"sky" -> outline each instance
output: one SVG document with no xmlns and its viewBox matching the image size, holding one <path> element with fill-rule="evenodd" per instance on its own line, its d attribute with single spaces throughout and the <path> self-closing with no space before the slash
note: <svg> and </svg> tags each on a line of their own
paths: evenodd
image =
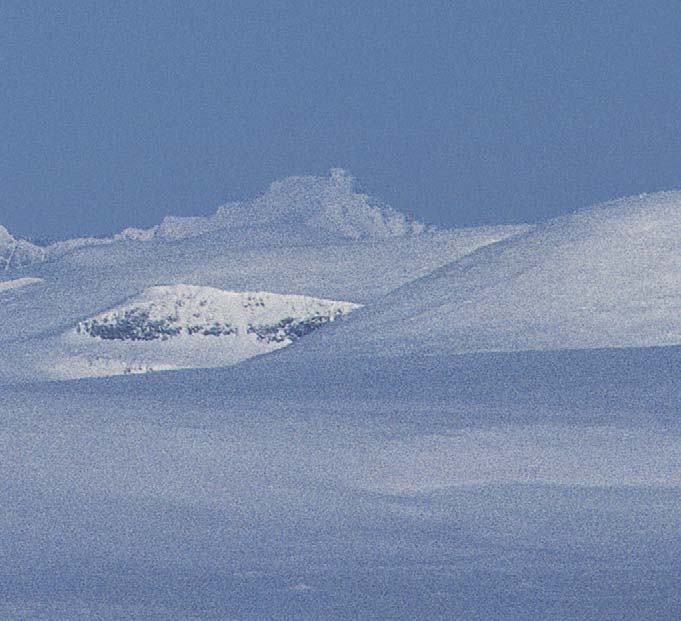
<svg viewBox="0 0 681 621">
<path fill-rule="evenodd" d="M 596 202 L 630 194 L 681 187 L 681 5 L 677 2 L 561 2 L 466 1 L 448 2 L 357 1 L 103 2 L 72 0 L 54 3 L 6 0 L 0 7 L 0 223 L 21 236 L 49 238 L 110 234 L 127 226 L 151 226 L 167 215 L 205 215 L 226 201 L 256 197 L 272 180 L 293 174 L 323 174 L 336 165 L 352 171 L 364 191 L 421 220 L 448 226 L 538 221 Z"/>
</svg>

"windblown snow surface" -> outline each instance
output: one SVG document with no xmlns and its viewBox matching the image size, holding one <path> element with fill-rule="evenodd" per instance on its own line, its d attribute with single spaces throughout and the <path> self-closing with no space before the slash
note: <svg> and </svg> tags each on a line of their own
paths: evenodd
<svg viewBox="0 0 681 621">
<path fill-rule="evenodd" d="M 452 237 L 427 232 L 408 238 L 227 248 L 209 234 L 176 241 L 123 242 L 79 251 L 43 267 L 45 281 L 0 305 L 0 348 L 0 619 L 681 619 L 681 533 L 680 347 L 674 342 L 677 250 L 673 230 L 679 211 L 676 195 L 665 194 L 596 207 L 480 249 L 465 258 Z M 109 334 L 158 334 L 181 327 L 182 333 L 144 343 L 171 343 L 192 326 L 193 301 L 168 325 L 153 322 L 175 315 L 176 301 L 195 289 L 148 289 L 170 283 L 341 300 L 367 305 L 274 352 L 228 367 L 67 381 L 40 381 L 30 374 L 10 383 L 11 372 L 52 339 L 104 341 L 93 319 L 118 326 Z M 150 324 L 117 325 L 129 306 L 147 311 Z M 240 279 L 276 286 L 233 286 Z M 342 258 L 337 267 L 309 258 Z M 149 308 L 160 301 L 164 311 L 157 316 Z M 214 293 L 224 312 L 225 291 Z M 227 314 L 210 320 L 228 324 Z M 228 309 L 244 303 L 238 295 Z"/>
<path fill-rule="evenodd" d="M 2 561 L 0 617 L 11 619 L 233 619 L 294 618 L 315 619 L 676 619 L 679 614 L 681 480 L 678 371 L 679 349 L 601 350 L 409 358 L 393 357 L 288 364 L 281 361 L 293 347 L 228 369 L 173 372 L 113 379 L 3 386 L 0 484 Z"/>
</svg>

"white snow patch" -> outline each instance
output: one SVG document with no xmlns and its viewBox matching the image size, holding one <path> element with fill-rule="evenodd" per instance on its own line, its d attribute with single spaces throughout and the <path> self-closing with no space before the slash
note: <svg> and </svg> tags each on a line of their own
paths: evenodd
<svg viewBox="0 0 681 621">
<path fill-rule="evenodd" d="M 358 304 L 299 295 L 289 295 L 264 292 L 236 292 L 207 287 L 180 284 L 150 287 L 138 296 L 123 304 L 91 318 L 81 321 L 59 339 L 57 360 L 50 361 L 49 376 L 59 379 L 117 375 L 176 369 L 224 366 L 285 347 L 310 332 L 358 308 Z"/>
<path fill-rule="evenodd" d="M 43 278 L 27 277 L 22 278 L 14 279 L 6 281 L 0 281 L 0 292 L 6 291 L 14 289 L 23 287 L 29 285 L 38 283 L 43 281 Z"/>
</svg>

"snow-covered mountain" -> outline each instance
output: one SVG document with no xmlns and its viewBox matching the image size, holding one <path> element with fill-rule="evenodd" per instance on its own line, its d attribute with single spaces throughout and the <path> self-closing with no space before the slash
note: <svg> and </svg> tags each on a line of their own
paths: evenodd
<svg viewBox="0 0 681 621">
<path fill-rule="evenodd" d="M 496 227 L 357 240 L 324 233 L 296 236 L 296 223 L 254 224 L 234 234 L 223 228 L 176 240 L 134 231 L 128 240 L 81 248 L 20 272 L 10 268 L 0 281 L 0 495 L 3 560 L 0 619 L 337 618 L 458 618 L 679 619 L 678 580 L 681 557 L 677 525 L 681 501 L 678 347 L 456 354 L 465 350 L 581 346 L 598 340 L 613 345 L 659 337 L 661 321 L 677 326 L 679 248 L 678 195 L 656 195 L 586 210 L 538 227 Z M 213 366 L 142 375 L 126 376 L 139 371 Z M 69 382 L 41 380 L 127 374 Z"/>
<path fill-rule="evenodd" d="M 41 247 L 24 240 L 15 238 L 5 227 L 0 225 L 0 272 L 41 262 L 45 259 L 45 249 Z"/>
<path fill-rule="evenodd" d="M 222 208 L 214 217 L 168 220 L 151 231 L 130 231 L 108 244 L 80 248 L 43 267 L 27 271 L 25 276 L 44 280 L 21 299 L 21 307 L 0 303 L 0 340 L 15 344 L 31 339 L 53 337 L 157 285 L 182 284 L 233 291 L 258 291 L 346 301 L 367 306 L 346 322 L 308 338 L 301 350 L 318 356 L 328 352 L 363 355 L 421 351 L 460 352 L 666 345 L 681 344 L 681 211 L 681 192 L 668 192 L 626 198 L 582 210 L 535 227 L 489 227 L 456 231 L 437 231 L 421 227 L 355 193 L 351 177 L 334 170 L 328 178 L 298 177 L 275 183 L 265 195 L 253 201 Z M 347 213 L 350 220 L 333 219 Z"/>
<path fill-rule="evenodd" d="M 219 208 L 212 217 L 168 217 L 156 228 L 149 231 L 153 236 L 168 239 L 181 239 L 219 230 L 236 232 L 251 228 L 276 227 L 283 231 L 290 225 L 318 234 L 322 233 L 350 239 L 382 239 L 417 234 L 433 229 L 404 215 L 356 190 L 355 180 L 346 170 L 335 168 L 325 177 L 301 176 L 291 177 L 272 183 L 266 193 L 250 201 L 229 203 Z"/>
<path fill-rule="evenodd" d="M 129 228 L 111 239 L 79 239 L 56 243 L 41 249 L 32 245 L 33 264 L 18 268 L 16 251 L 7 262 L 5 281 L 27 276 L 44 280 L 31 296 L 22 296 L 20 308 L 0 303 L 0 341 L 12 342 L 61 332 L 85 317 L 93 316 L 155 285 L 181 283 L 237 291 L 265 291 L 367 303 L 477 248 L 526 231 L 528 226 L 493 226 L 454 230 L 436 230 L 420 225 L 354 190 L 354 181 L 346 173 L 335 170 L 327 177 L 295 177 L 274 183 L 266 194 L 252 201 L 223 207 L 212 218 L 166 219 L 163 224 L 146 231 Z M 7 258 L 17 241 L 6 233 Z"/>
<path fill-rule="evenodd" d="M 319 237 L 295 238 L 294 213 L 304 231 L 310 226 L 306 216 L 328 213 L 319 206 L 335 204 L 327 196 L 350 195 L 351 183 L 339 172 L 325 180 L 298 178 L 274 184 L 268 193 L 250 204 L 219 211 L 213 219 L 186 222 L 171 235 L 164 225 L 152 232 L 127 232 L 127 240 L 83 248 L 21 276 L 44 279 L 15 303 L 0 303 L 0 340 L 6 344 L 0 355 L 15 358 L 21 342 L 55 336 L 157 285 L 180 283 L 229 291 L 258 291 L 346 301 L 367 306 L 344 323 L 311 336 L 299 349 L 314 355 L 363 355 L 421 351 L 457 353 L 484 351 L 672 345 L 681 343 L 681 192 L 668 192 L 626 198 L 581 210 L 534 227 L 490 227 L 457 231 L 436 231 L 396 227 L 397 235 L 367 239 L 324 237 L 329 231 L 318 226 Z M 297 188 L 317 188 L 310 203 L 290 201 Z M 232 228 L 248 220 L 247 228 Z M 360 212 L 368 205 L 358 199 Z"/>
<path fill-rule="evenodd" d="M 215 321 L 231 325 L 242 320 L 225 313 L 230 304 L 224 296 L 259 290 L 284 296 L 289 307 L 298 296 L 318 300 L 344 300 L 345 310 L 377 300 L 388 292 L 480 247 L 530 230 L 528 226 L 501 226 L 442 231 L 417 222 L 356 190 L 355 180 L 342 169 L 333 169 L 327 177 L 292 177 L 273 183 L 264 195 L 247 202 L 225 204 L 212 217 L 169 218 L 149 230 L 127 229 L 112 238 L 87 238 L 63 241 L 43 247 L 17 240 L 4 230 L 0 230 L 4 259 L 6 291 L 0 303 L 0 376 L 26 379 L 33 377 L 69 378 L 163 369 L 225 365 L 279 347 L 284 341 L 264 340 L 243 325 L 233 334 L 221 333 L 219 339 L 211 338 L 214 326 L 169 322 L 164 338 L 146 338 L 170 316 L 185 317 L 175 303 L 191 305 L 186 297 L 192 291 L 220 291 L 221 302 L 213 300 Z M 288 329 L 305 331 L 305 314 L 280 308 L 270 320 L 256 324 L 275 329 L 281 321 L 294 320 Z M 107 338 L 125 333 L 135 321 L 144 338 Z M 40 283 L 19 293 L 16 282 Z M 168 313 L 162 317 L 153 315 L 159 308 Z M 267 308 L 279 308 L 272 297 Z"/>
<path fill-rule="evenodd" d="M 341 352 L 362 354 L 390 352 L 460 352 L 531 349 L 671 345 L 681 342 L 681 192 L 666 192 L 620 199 L 557 218 L 525 233 L 482 248 L 396 290 L 366 308 L 344 326 L 308 343 L 307 347 L 325 348 L 324 339 L 336 339 Z"/>
<path fill-rule="evenodd" d="M 41 246 L 12 236 L 6 228 L 0 226 L 0 269 L 20 268 L 54 259 L 84 247 L 107 245 L 128 241 L 147 242 L 155 240 L 175 241 L 221 231 L 228 242 L 241 243 L 246 240 L 256 244 L 268 244 L 275 240 L 286 243 L 287 238 L 300 241 L 339 239 L 382 239 L 415 235 L 435 229 L 412 219 L 382 203 L 356 190 L 355 180 L 347 171 L 334 167 L 326 177 L 296 176 L 273 182 L 266 193 L 250 201 L 228 203 L 220 207 L 214 215 L 206 217 L 184 217 L 168 216 L 160 224 L 149 229 L 127 228 L 112 237 L 90 237 L 70 239 Z"/>
</svg>

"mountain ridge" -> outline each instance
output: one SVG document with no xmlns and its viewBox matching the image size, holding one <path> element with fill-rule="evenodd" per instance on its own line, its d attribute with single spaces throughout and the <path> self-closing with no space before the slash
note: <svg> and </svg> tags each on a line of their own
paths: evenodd
<svg viewBox="0 0 681 621">
<path fill-rule="evenodd" d="M 184 217 L 168 215 L 157 225 L 147 229 L 128 227 L 110 237 L 83 237 L 64 240 L 42 245 L 12 236 L 6 228 L 0 225 L 0 270 L 21 267 L 53 259 L 83 247 L 105 245 L 122 242 L 176 241 L 222 231 L 232 234 L 237 242 L 242 232 L 264 227 L 271 232 L 291 227 L 309 237 L 332 235 L 340 240 L 383 239 L 436 231 L 437 227 L 424 224 L 357 190 L 354 177 L 342 168 L 332 168 L 326 177 L 306 176 L 293 176 L 274 181 L 264 193 L 250 200 L 229 202 L 221 206 L 211 216 L 194 216 Z"/>
</svg>

